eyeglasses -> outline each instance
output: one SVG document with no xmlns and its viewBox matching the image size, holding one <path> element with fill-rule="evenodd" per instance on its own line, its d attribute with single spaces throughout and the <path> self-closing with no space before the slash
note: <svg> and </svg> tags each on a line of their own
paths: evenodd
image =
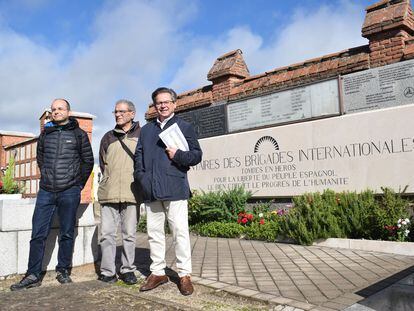
<svg viewBox="0 0 414 311">
<path fill-rule="evenodd" d="M 156 102 L 155 105 L 156 106 L 158 107 L 164 104 L 164 105 L 168 105 L 172 103 L 173 103 L 175 102 L 171 100 L 168 100 L 164 101 Z"/>
<path fill-rule="evenodd" d="M 68 111 L 68 109 L 59 107 L 51 109 L 52 112 L 59 111 Z"/>
<path fill-rule="evenodd" d="M 116 110 L 112 112 L 114 115 L 119 114 L 123 115 L 128 112 L 131 112 L 131 110 Z"/>
</svg>

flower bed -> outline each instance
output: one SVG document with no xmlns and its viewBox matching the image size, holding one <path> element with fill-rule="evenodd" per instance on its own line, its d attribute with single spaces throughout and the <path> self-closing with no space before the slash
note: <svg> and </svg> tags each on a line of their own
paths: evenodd
<svg viewBox="0 0 414 311">
<path fill-rule="evenodd" d="M 373 192 L 368 190 L 360 193 L 352 192 L 346 192 L 336 193 L 328 189 L 322 193 L 309 193 L 293 198 L 293 203 L 282 209 L 272 210 L 269 202 L 260 203 L 248 208 L 247 203 L 250 193 L 241 188 L 237 188 L 227 192 L 205 193 L 198 193 L 189 201 L 189 221 L 193 232 L 201 235 L 219 237 L 229 237 L 264 240 L 269 241 L 292 240 L 299 244 L 310 245 L 319 239 L 342 238 L 394 241 L 404 242 L 413 241 L 413 228 L 409 213 L 409 201 L 403 198 L 401 194 L 384 187 L 382 196 L 377 197 Z"/>
</svg>

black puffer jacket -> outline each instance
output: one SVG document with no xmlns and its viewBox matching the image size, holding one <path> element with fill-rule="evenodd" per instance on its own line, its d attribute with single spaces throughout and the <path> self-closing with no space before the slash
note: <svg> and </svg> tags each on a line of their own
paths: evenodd
<svg viewBox="0 0 414 311">
<path fill-rule="evenodd" d="M 87 133 L 80 129 L 76 119 L 70 117 L 67 124 L 59 127 L 50 122 L 46 125 L 44 130 L 39 137 L 37 149 L 37 163 L 41 173 L 40 188 L 50 192 L 59 192 L 67 189 L 75 185 L 83 187 L 86 183 L 93 168 L 94 160 L 91 145 Z"/>
</svg>

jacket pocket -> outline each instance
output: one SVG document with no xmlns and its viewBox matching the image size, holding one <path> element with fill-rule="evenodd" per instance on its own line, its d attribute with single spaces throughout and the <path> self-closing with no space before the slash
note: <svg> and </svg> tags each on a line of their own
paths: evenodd
<svg viewBox="0 0 414 311">
<path fill-rule="evenodd" d="M 104 184 L 109 180 L 109 176 L 105 176 L 99 181 L 99 185 L 103 185 Z"/>
<path fill-rule="evenodd" d="M 40 170 L 41 176 L 41 181 L 44 185 L 48 187 L 52 187 L 54 178 L 52 170 L 47 168 L 48 167 L 44 167 Z"/>
<path fill-rule="evenodd" d="M 187 174 L 177 169 L 171 169 L 167 171 L 166 174 L 168 176 L 183 178 L 185 178 L 186 175 Z"/>
<path fill-rule="evenodd" d="M 99 181 L 98 193 L 97 191 L 98 201 L 105 200 L 108 198 L 108 190 L 109 192 L 108 186 L 109 176 L 104 176 L 100 182 Z"/>
<path fill-rule="evenodd" d="M 185 194 L 186 190 L 186 175 L 185 173 L 175 169 L 173 170 L 168 170 L 166 173 L 165 180 L 164 178 L 163 184 L 164 188 L 163 191 L 166 197 L 177 199 L 184 199 Z"/>
<path fill-rule="evenodd" d="M 151 198 L 152 191 L 152 187 L 151 185 L 152 183 L 150 175 L 148 173 L 144 173 L 138 177 L 138 182 L 141 187 L 141 190 L 145 199 L 147 199 Z"/>
</svg>

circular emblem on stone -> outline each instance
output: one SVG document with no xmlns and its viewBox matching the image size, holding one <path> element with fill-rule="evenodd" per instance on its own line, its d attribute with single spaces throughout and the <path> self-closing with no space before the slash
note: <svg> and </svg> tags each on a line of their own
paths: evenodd
<svg viewBox="0 0 414 311">
<path fill-rule="evenodd" d="M 412 87 L 407 87 L 404 91 L 404 96 L 408 98 L 410 98 L 414 96 L 414 88 Z"/>
<path fill-rule="evenodd" d="M 277 142 L 273 137 L 269 136 L 263 136 L 257 141 L 254 147 L 254 153 L 260 152 L 259 151 L 259 149 L 265 145 L 269 146 L 276 151 L 279 150 L 279 147 Z"/>
</svg>

